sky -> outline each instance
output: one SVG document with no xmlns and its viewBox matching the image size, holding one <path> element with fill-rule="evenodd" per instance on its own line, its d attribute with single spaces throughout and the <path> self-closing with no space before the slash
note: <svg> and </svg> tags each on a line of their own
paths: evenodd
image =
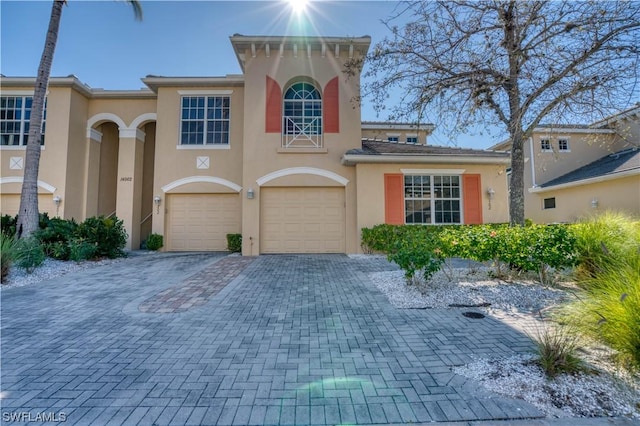
<svg viewBox="0 0 640 426">
<path fill-rule="evenodd" d="M 148 75 L 177 76 L 219 76 L 242 73 L 228 38 L 233 34 L 254 35 L 372 36 L 372 47 L 390 33 L 381 21 L 393 15 L 397 3 L 390 1 L 337 1 L 319 0 L 310 2 L 303 14 L 298 14 L 285 1 L 142 1 L 143 21 L 136 21 L 131 7 L 124 2 L 108 1 L 69 0 L 63 11 L 51 76 L 67 76 L 72 74 L 91 87 L 112 90 L 139 89 L 144 87 L 141 79 Z M 51 8 L 51 1 L 0 1 L 0 73 L 6 76 L 35 76 L 42 51 Z M 504 139 L 505 135 L 494 129 L 475 129 L 471 135 L 461 135 L 454 141 L 436 129 L 429 144 L 486 148 Z M 387 117 L 376 113 L 367 98 L 362 103 L 362 121 L 385 121 Z"/>
</svg>

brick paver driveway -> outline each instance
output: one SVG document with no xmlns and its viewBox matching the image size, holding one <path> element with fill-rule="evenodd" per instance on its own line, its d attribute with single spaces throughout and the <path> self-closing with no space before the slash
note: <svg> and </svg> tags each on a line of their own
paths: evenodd
<svg viewBox="0 0 640 426">
<path fill-rule="evenodd" d="M 468 380 L 452 373 L 449 367 L 465 363 L 474 355 L 494 355 L 529 350 L 530 339 L 492 318 L 474 320 L 461 316 L 461 310 L 398 310 L 368 280 L 366 272 L 392 267 L 384 261 L 354 259 L 340 255 L 237 257 L 218 254 L 158 254 L 131 258 L 110 266 L 99 267 L 27 287 L 2 290 L 2 422 L 30 415 L 32 420 L 65 418 L 68 424 L 373 424 L 541 417 L 541 413 L 528 404 L 487 393 Z"/>
</svg>

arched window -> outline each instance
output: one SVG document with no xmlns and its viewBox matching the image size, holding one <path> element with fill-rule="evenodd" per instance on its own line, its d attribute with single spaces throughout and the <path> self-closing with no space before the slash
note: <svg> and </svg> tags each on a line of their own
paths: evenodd
<svg viewBox="0 0 640 426">
<path fill-rule="evenodd" d="M 322 102 L 320 93 L 314 85 L 308 82 L 297 82 L 290 86 L 286 91 L 284 95 L 283 116 L 283 147 L 322 147 Z"/>
</svg>

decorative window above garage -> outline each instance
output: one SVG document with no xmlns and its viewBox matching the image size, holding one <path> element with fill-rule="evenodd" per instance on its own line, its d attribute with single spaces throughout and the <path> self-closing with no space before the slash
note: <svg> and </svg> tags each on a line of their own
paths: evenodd
<svg viewBox="0 0 640 426">
<path fill-rule="evenodd" d="M 326 152 L 323 146 L 323 134 L 340 133 L 339 80 L 336 76 L 327 82 L 324 89 L 314 80 L 305 76 L 297 77 L 285 87 L 284 94 L 278 82 L 267 75 L 266 77 L 265 133 L 280 133 L 282 137 L 282 147 L 284 152 L 298 148 L 309 148 L 313 151 Z"/>
<path fill-rule="evenodd" d="M 296 147 L 305 147 L 318 148 L 322 147 L 322 137 L 323 129 L 322 124 L 323 108 L 321 96 L 319 91 L 314 85 L 309 82 L 298 82 L 290 86 L 286 91 L 284 95 L 283 106 L 283 148 Z"/>
</svg>

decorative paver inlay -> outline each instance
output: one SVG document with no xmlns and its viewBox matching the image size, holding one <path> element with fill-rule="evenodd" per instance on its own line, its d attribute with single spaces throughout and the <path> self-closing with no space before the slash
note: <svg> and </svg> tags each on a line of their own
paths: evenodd
<svg viewBox="0 0 640 426">
<path fill-rule="evenodd" d="M 140 311 L 146 313 L 177 313 L 186 311 L 194 307 L 207 303 L 209 299 L 217 294 L 243 271 L 255 258 L 231 256 L 223 259 L 207 267 L 178 284 L 159 293 L 141 303 L 139 307 Z"/>
</svg>

